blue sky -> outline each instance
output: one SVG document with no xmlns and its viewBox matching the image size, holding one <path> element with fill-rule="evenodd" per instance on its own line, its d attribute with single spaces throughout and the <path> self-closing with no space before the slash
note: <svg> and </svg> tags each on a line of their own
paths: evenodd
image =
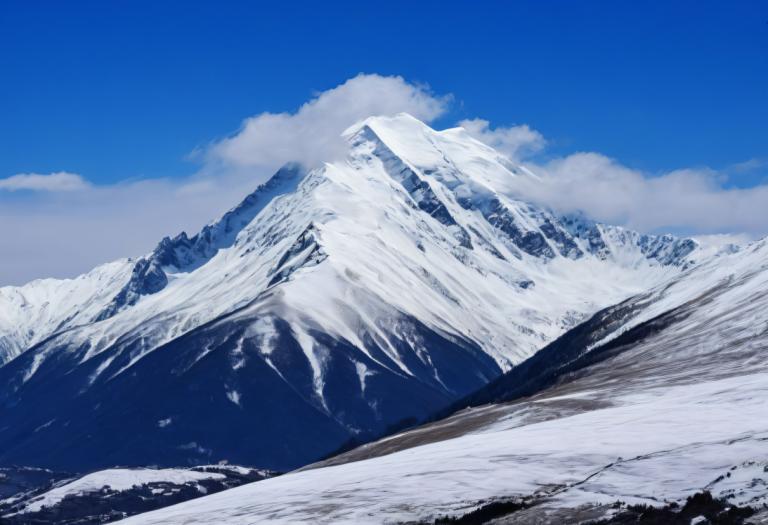
<svg viewBox="0 0 768 525">
<path fill-rule="evenodd" d="M 403 75 L 408 80 L 428 83 L 436 93 L 453 93 L 457 101 L 445 121 L 476 115 L 498 124 L 527 123 L 542 132 L 560 150 L 598 150 L 631 166 L 653 171 L 697 165 L 719 168 L 768 154 L 768 5 L 764 2 L 593 2 L 388 2 L 384 4 L 313 2 L 267 3 L 255 2 L 70 2 L 6 1 L 0 7 L 0 64 L 4 80 L 0 85 L 0 174 L 65 170 L 82 173 L 94 181 L 189 173 L 184 156 L 197 146 L 236 129 L 243 118 L 264 111 L 292 110 L 316 91 L 328 89 L 360 72 Z M 763 174 L 738 174 L 735 184 L 750 184 Z"/>
<path fill-rule="evenodd" d="M 304 103 L 363 72 L 386 77 L 400 75 L 415 89 L 424 85 L 443 106 L 431 119 L 435 127 L 449 127 L 462 120 L 483 119 L 499 130 L 525 124 L 541 136 L 547 148 L 537 148 L 535 161 L 554 173 L 575 166 L 587 173 L 602 169 L 646 180 L 692 169 L 712 191 L 765 186 L 768 175 L 768 3 L 756 1 L 597 2 L 593 1 L 461 2 L 292 2 L 288 3 L 97 1 L 54 2 L 10 0 L 0 3 L 0 175 L 0 233 L 19 232 L 17 270 L 0 271 L 0 284 L 40 275 L 76 273 L 99 261 L 149 250 L 157 238 L 213 218 L 207 215 L 236 202 L 236 194 L 227 194 L 196 216 L 169 221 L 149 204 L 137 211 L 151 218 L 135 238 L 62 266 L 30 266 L 29 259 L 43 257 L 37 246 L 56 241 L 35 235 L 48 224 L 64 224 L 78 209 L 92 207 L 94 215 L 77 219 L 78 238 L 101 240 L 110 227 L 107 192 L 130 185 L 138 196 L 205 170 L 210 145 L 238 132 L 244 119 L 266 112 L 294 112 Z M 738 216 L 717 228 L 679 214 L 660 223 L 630 216 L 625 223 L 639 229 L 707 233 L 750 232 L 753 236 L 768 233 L 766 211 L 756 209 L 757 223 Z M 76 179 L 56 179 L 68 189 L 98 188 L 100 192 L 65 198 L 35 191 L 3 191 L 3 180 L 19 174 L 49 174 L 71 173 Z M 104 224 L 103 232 L 85 228 L 95 216 Z M 735 198 L 733 191 L 718 201 L 725 210 Z M 606 211 L 597 219 L 618 220 L 622 214 Z M 581 152 L 599 152 L 599 157 L 573 157 Z M 75 253 L 86 249 L 76 243 L 69 250 Z M 763 203 L 752 195 L 745 203 Z"/>
</svg>

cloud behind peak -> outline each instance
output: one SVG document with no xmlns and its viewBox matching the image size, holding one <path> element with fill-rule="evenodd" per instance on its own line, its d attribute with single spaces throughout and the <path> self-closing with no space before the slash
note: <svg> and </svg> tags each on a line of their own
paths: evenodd
<svg viewBox="0 0 768 525">
<path fill-rule="evenodd" d="M 383 76 L 375 74 L 359 74 L 334 88 L 318 93 L 294 112 L 274 113 L 266 112 L 246 119 L 236 134 L 214 143 L 203 154 L 208 165 L 220 169 L 265 168 L 273 170 L 290 161 L 299 162 L 311 168 L 322 162 L 331 161 L 344 152 L 345 145 L 341 138 L 342 132 L 351 125 L 372 115 L 385 116 L 406 112 L 423 121 L 429 122 L 446 112 L 451 96 L 435 96 L 427 86 L 410 83 L 399 76 Z"/>
</svg>

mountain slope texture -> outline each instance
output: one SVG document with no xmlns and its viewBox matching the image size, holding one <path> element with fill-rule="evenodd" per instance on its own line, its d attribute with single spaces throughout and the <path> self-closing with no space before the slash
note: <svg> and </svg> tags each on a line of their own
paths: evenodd
<svg viewBox="0 0 768 525">
<path fill-rule="evenodd" d="M 735 253 L 714 258 L 624 302 L 604 310 L 544 348 L 532 358 L 464 401 L 470 405 L 489 402 L 458 412 L 448 418 L 375 442 L 300 471 L 133 518 L 126 524 L 299 523 L 431 523 L 448 518 L 486 516 L 487 521 L 465 518 L 462 523 L 555 524 L 594 523 L 614 516 L 617 523 L 668 523 L 694 493 L 707 492 L 731 505 L 753 509 L 710 516 L 689 516 L 673 523 L 765 523 L 768 518 L 768 464 L 766 460 L 768 375 L 768 244 L 765 239 Z M 629 520 L 622 512 L 629 505 L 664 507 L 673 514 L 642 521 L 636 510 Z"/>
</svg>

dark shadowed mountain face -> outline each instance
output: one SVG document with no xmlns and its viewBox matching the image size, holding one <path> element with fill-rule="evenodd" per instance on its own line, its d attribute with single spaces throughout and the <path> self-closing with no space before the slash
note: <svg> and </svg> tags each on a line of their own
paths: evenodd
<svg viewBox="0 0 768 525">
<path fill-rule="evenodd" d="M 150 255 L 105 265 L 71 281 L 40 280 L 19 288 L 0 288 L 0 440 L 0 464 L 30 464 L 79 471 L 115 465 L 198 465 L 222 460 L 285 471 L 317 459 L 353 440 L 366 440 L 406 421 L 419 421 L 484 386 L 593 313 L 640 292 L 693 266 L 710 253 L 693 240 L 641 234 L 572 217 L 563 217 L 513 198 L 514 181 L 535 176 L 457 129 L 436 132 L 409 116 L 371 118 L 344 133 L 349 148 L 345 159 L 308 170 L 289 164 L 232 210 L 195 235 L 163 239 Z"/>
<path fill-rule="evenodd" d="M 328 386 L 323 389 L 323 405 L 301 396 L 301 388 L 312 388 L 311 364 L 286 324 L 276 319 L 272 343 L 279 352 L 272 363 L 283 375 L 259 358 L 248 359 L 260 349 L 244 339 L 245 322 L 224 320 L 215 324 L 204 326 L 162 346 L 132 366 L 131 372 L 96 381 L 85 392 L 78 390 L 104 362 L 112 357 L 109 351 L 88 366 L 47 361 L 25 386 L 24 395 L 15 399 L 1 393 L 5 426 L 0 461 L 83 469 L 113 464 L 147 464 L 172 465 L 226 461 L 261 465 L 268 468 L 294 468 L 327 454 L 354 436 L 384 432 L 386 426 L 405 418 L 423 419 L 453 398 L 445 391 L 470 393 L 501 372 L 495 362 L 469 343 L 451 342 L 414 321 L 411 334 L 435 349 L 431 356 L 433 369 L 439 370 L 443 382 L 415 381 L 390 373 L 371 359 L 363 361 L 353 346 L 320 333 L 315 336 L 330 351 L 325 367 Z M 372 376 L 366 383 L 366 393 L 381 400 L 374 413 L 361 398 L 357 367 L 362 360 Z M 0 370 L 0 377 L 14 376 L 17 366 L 25 367 L 24 356 Z M 241 356 L 245 364 L 234 368 L 231 355 Z M 115 370 L 124 365 L 117 356 L 111 365 Z M 58 375 L 62 366 L 72 371 L 63 377 Z M 35 426 L 42 420 L 50 422 L 43 430 Z M 419 361 L 412 362 L 413 371 L 424 367 Z M 372 345 L 368 348 L 374 355 L 381 350 Z M 200 348 L 215 348 L 201 356 Z M 466 375 L 466 370 L 476 370 L 478 374 Z"/>
</svg>

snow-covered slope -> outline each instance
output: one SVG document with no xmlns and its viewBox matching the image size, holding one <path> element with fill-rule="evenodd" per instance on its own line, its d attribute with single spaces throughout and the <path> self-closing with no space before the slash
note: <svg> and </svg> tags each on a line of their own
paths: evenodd
<svg viewBox="0 0 768 525">
<path fill-rule="evenodd" d="M 593 312 L 642 291 L 706 258 L 710 253 L 691 239 L 644 235 L 571 217 L 564 218 L 510 197 L 504 190 L 512 179 L 535 176 L 474 139 L 460 128 L 437 132 L 408 115 L 370 118 L 344 133 L 350 147 L 345 159 L 307 170 L 289 164 L 230 212 L 191 238 L 184 234 L 163 240 L 152 253 L 136 261 L 116 263 L 77 280 L 28 285 L 39 292 L 28 313 L 19 310 L 27 289 L 4 289 L 0 297 L 0 332 L 7 357 L 17 356 L 0 368 L 0 462 L 34 463 L 81 470 L 116 464 L 175 464 L 227 460 L 282 470 L 308 462 L 352 440 L 375 435 L 404 420 L 417 420 L 494 379 Z"/>
<path fill-rule="evenodd" d="M 0 287 L 0 365 L 14 358 L 25 350 L 57 332 L 92 322 L 112 299 L 116 289 L 123 286 L 127 283 L 133 264 L 131 260 L 122 260 L 100 266 L 89 272 L 74 279 L 57 280 L 53 279 L 43 279 L 34 281 L 20 287 Z"/>
<path fill-rule="evenodd" d="M 377 442 L 300 471 L 131 519 L 126 524 L 291 523 L 395 523 L 462 515 L 495 500 L 518 500 L 528 507 L 506 516 L 504 523 L 577 523 L 618 512 L 613 503 L 662 505 L 682 500 L 703 489 L 732 503 L 761 509 L 768 501 L 768 417 L 768 240 L 746 247 L 741 253 L 718 257 L 628 301 L 605 310 L 549 346 L 552 360 L 539 361 L 525 371 L 533 378 L 554 374 L 555 384 L 531 397 L 468 409 L 449 418 Z M 491 391 L 496 397 L 519 384 L 499 381 Z"/>
<path fill-rule="evenodd" d="M 106 487 L 113 491 L 121 492 L 139 486 L 155 483 L 183 484 L 211 479 L 225 479 L 225 475 L 218 472 L 208 472 L 185 469 L 110 469 L 99 471 L 59 485 L 26 503 L 19 513 L 31 513 L 40 511 L 44 507 L 49 507 L 57 505 L 66 497 L 74 497 L 101 492 Z"/>
<path fill-rule="evenodd" d="M 223 464 L 190 468 L 157 469 L 147 468 L 134 469 L 122 468 L 113 468 L 59 481 L 47 487 L 19 493 L 10 498 L 0 499 L 0 521 L 8 525 L 59 523 L 107 523 L 123 517 L 159 508 L 269 477 L 276 473 Z"/>
</svg>

